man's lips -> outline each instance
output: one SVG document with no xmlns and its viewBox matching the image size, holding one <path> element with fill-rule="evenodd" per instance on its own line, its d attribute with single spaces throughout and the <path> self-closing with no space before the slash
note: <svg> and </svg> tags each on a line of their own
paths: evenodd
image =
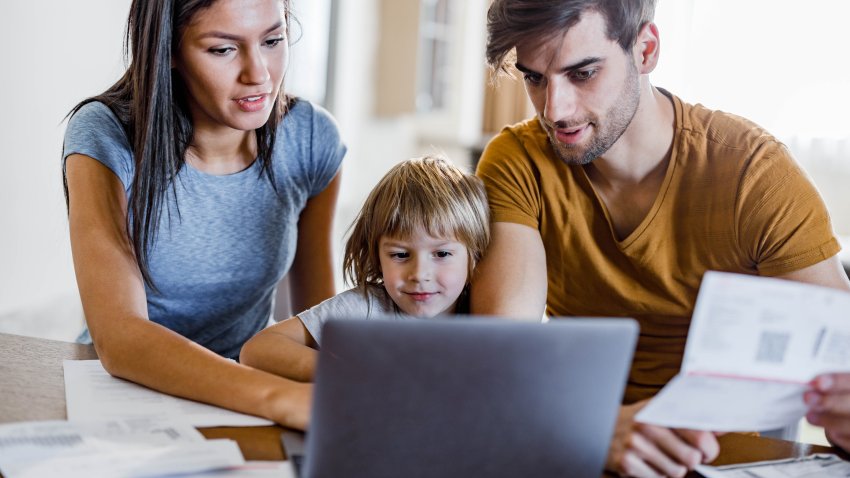
<svg viewBox="0 0 850 478">
<path fill-rule="evenodd" d="M 553 128 L 552 130 L 557 140 L 562 143 L 569 144 L 575 144 L 583 140 L 590 130 L 590 123 L 585 123 L 585 124 L 577 127 L 565 128 Z"/>
</svg>

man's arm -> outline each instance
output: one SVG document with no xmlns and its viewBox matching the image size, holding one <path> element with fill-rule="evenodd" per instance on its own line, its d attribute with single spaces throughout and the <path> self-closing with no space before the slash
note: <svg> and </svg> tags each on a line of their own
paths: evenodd
<svg viewBox="0 0 850 478">
<path fill-rule="evenodd" d="M 483 259 L 474 272 L 471 289 L 471 310 L 473 314 L 505 316 L 515 318 L 539 320 L 545 310 L 547 287 L 547 278 L 545 252 L 541 236 L 537 230 L 524 225 L 504 222 L 491 223 L 491 241 Z"/>
<path fill-rule="evenodd" d="M 806 417 L 810 423 L 824 428 L 828 439 L 835 445 L 846 450 L 850 450 L 850 373 L 835 373 L 818 376 L 812 382 L 813 389 L 804 395 L 805 403 L 810 407 Z M 833 257 L 797 271 L 780 276 L 781 278 L 839 289 L 850 293 L 850 282 L 837 256 Z"/>
</svg>

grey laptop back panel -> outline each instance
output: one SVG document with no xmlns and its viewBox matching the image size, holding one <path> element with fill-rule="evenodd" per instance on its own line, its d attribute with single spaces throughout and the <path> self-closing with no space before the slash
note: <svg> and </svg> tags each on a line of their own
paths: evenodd
<svg viewBox="0 0 850 478">
<path fill-rule="evenodd" d="M 307 478 L 456 477 L 600 477 L 615 422 L 637 336 L 637 323 L 629 319 L 558 319 L 545 324 L 522 323 L 489 319 L 466 318 L 450 320 L 374 321 L 330 321 L 323 330 L 323 345 L 318 362 L 311 424 L 306 443 L 303 476 Z"/>
</svg>

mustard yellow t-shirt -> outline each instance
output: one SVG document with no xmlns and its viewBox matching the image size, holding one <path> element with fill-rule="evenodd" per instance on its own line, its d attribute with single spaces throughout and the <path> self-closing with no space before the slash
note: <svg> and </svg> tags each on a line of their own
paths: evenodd
<svg viewBox="0 0 850 478">
<path fill-rule="evenodd" d="M 835 255 L 839 250 L 825 206 L 812 182 L 795 162 L 784 145 L 755 124 L 737 116 L 686 103 L 671 95 L 675 113 L 675 129 L 669 166 L 655 202 L 641 224 L 622 241 L 616 237 L 606 209 L 581 166 L 569 166 L 555 156 L 545 132 L 535 118 L 506 128 L 486 147 L 476 172 L 487 186 L 493 221 L 523 224 L 539 230 L 545 247 L 548 277 L 547 313 L 551 316 L 610 316 L 633 317 L 640 322 L 641 332 L 624 400 L 625 404 L 651 397 L 679 371 L 698 288 L 704 272 L 710 270 L 774 276 L 807 267 Z"/>
</svg>

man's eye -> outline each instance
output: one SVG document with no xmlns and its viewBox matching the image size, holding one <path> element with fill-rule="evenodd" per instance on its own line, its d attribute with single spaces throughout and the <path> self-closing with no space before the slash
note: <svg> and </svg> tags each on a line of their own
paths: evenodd
<svg viewBox="0 0 850 478">
<path fill-rule="evenodd" d="M 580 81 L 585 81 L 589 80 L 594 77 L 597 72 L 594 68 L 590 70 L 578 70 L 571 73 L 571 77 L 575 80 Z"/>
<path fill-rule="evenodd" d="M 536 86 L 540 84 L 542 80 L 542 76 L 538 74 L 525 74 L 524 73 L 523 78 L 525 82 L 531 85 Z"/>
</svg>

